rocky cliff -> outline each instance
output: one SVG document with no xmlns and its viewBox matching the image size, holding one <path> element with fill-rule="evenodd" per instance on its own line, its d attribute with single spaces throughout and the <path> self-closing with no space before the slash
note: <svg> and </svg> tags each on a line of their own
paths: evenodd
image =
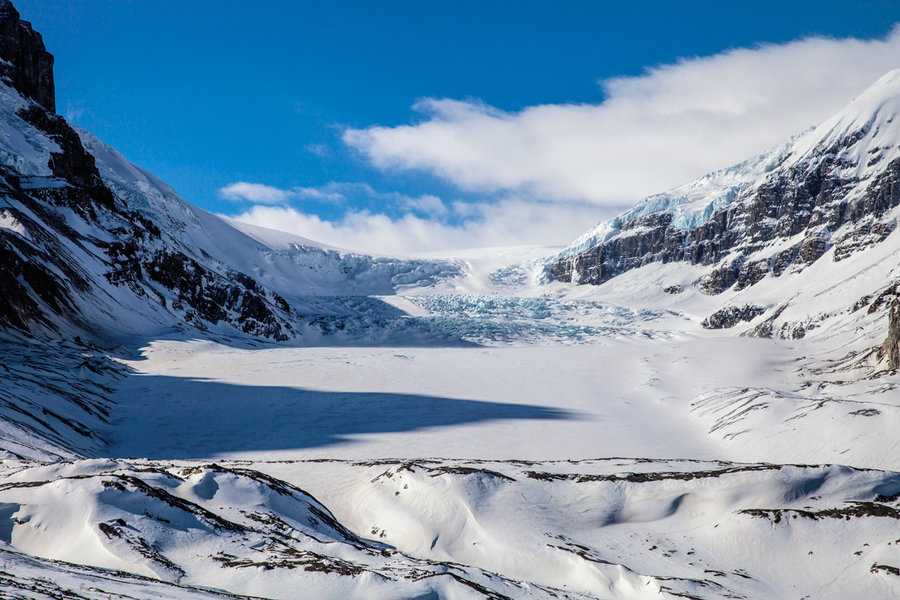
<svg viewBox="0 0 900 600">
<path fill-rule="evenodd" d="M 44 47 L 42 36 L 33 30 L 29 22 L 21 20 L 19 14 L 9 0 L 0 0 L 0 58 L 3 62 L 0 66 L 0 76 L 5 80 L 24 97 L 33 100 L 51 112 L 55 112 L 55 93 L 53 73 L 54 58 Z"/>
</svg>

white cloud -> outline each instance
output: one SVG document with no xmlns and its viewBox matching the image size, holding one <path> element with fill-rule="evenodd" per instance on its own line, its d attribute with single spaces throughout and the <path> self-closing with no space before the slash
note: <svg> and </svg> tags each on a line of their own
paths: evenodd
<svg viewBox="0 0 900 600">
<path fill-rule="evenodd" d="M 586 201 L 605 206 L 631 204 L 644 196 L 681 184 L 712 170 L 744 160 L 827 118 L 886 72 L 900 66 L 900 29 L 896 29 L 884 39 L 872 40 L 809 38 L 789 43 L 730 50 L 713 56 L 687 59 L 650 69 L 644 75 L 601 81 L 607 99 L 597 104 L 541 105 L 510 113 L 473 101 L 425 98 L 413 107 L 429 118 L 415 125 L 347 130 L 343 141 L 361 152 L 377 167 L 385 169 L 412 169 L 434 173 L 465 189 L 479 191 L 518 190 L 546 200 Z"/>
<path fill-rule="evenodd" d="M 403 202 L 403 207 L 411 211 L 421 213 L 433 218 L 439 218 L 447 215 L 449 211 L 440 198 L 429 194 L 425 194 L 417 197 L 406 197 Z"/>
<path fill-rule="evenodd" d="M 258 183 L 236 182 L 225 187 L 220 190 L 221 195 L 227 199 L 237 201 L 245 201 L 257 204 L 281 204 L 287 201 L 294 193 L 289 190 L 284 190 L 274 187 Z"/>
<path fill-rule="evenodd" d="M 450 212 L 439 198 L 430 194 L 412 196 L 394 191 L 383 192 L 374 190 L 368 183 L 354 182 L 333 182 L 317 187 L 295 187 L 283 189 L 259 183 L 235 182 L 218 190 L 225 199 L 263 205 L 284 205 L 295 199 L 303 199 L 334 204 L 344 203 L 355 200 L 363 200 L 374 201 L 384 208 L 391 208 L 402 211 L 410 211 L 434 217 L 444 217 Z"/>
<path fill-rule="evenodd" d="M 218 190 L 222 197 L 234 201 L 268 205 L 286 204 L 293 199 L 309 199 L 322 202 L 337 203 L 344 202 L 347 198 L 340 190 L 345 186 L 341 184 L 330 184 L 320 187 L 295 187 L 287 189 L 283 189 L 259 183 L 241 182 L 235 182 Z"/>
<path fill-rule="evenodd" d="M 364 252 L 401 255 L 421 252 L 495 246 L 566 244 L 596 222 L 599 215 L 597 206 L 580 203 L 567 203 L 552 205 L 511 198 L 492 204 L 461 204 L 468 218 L 460 224 L 447 224 L 430 217 L 425 218 L 408 213 L 396 218 L 380 213 L 353 210 L 337 220 L 331 221 L 289 207 L 255 206 L 242 214 L 232 217 L 240 221 L 293 233 L 335 246 Z"/>
<path fill-rule="evenodd" d="M 320 158 L 324 158 L 330 156 L 330 149 L 324 144 L 316 144 L 310 143 L 303 147 L 309 153 Z"/>
<path fill-rule="evenodd" d="M 331 186 L 320 187 L 322 188 L 312 187 L 299 187 L 288 190 L 284 190 L 287 194 L 304 198 L 335 203 L 346 201 L 346 196 Z"/>
</svg>

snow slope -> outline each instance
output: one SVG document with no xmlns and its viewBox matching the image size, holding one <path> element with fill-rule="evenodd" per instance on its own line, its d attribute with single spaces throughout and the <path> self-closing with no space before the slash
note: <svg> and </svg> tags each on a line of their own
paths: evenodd
<svg viewBox="0 0 900 600">
<path fill-rule="evenodd" d="M 242 463 L 84 461 L 43 466 L 7 465 L 0 506 L 14 524 L 2 532 L 3 542 L 42 558 L 34 560 L 7 550 L 0 555 L 13 571 L 0 584 L 12 591 L 39 566 L 43 588 L 101 579 L 111 591 L 146 597 L 168 597 L 178 588 L 187 596 L 212 588 L 276 598 L 296 598 L 298 580 L 312 596 L 342 598 L 608 598 L 741 597 L 890 598 L 896 596 L 896 498 L 900 485 L 897 473 L 832 466 L 809 467 L 715 462 L 618 459 L 578 461 L 463 461 L 424 459 L 412 461 L 289 461 Z M 333 514 L 309 494 L 287 482 L 299 480 L 333 507 Z M 103 570 L 113 568 L 150 576 L 160 584 Z M 69 559 L 99 567 L 90 571 L 54 561 Z"/>
</svg>

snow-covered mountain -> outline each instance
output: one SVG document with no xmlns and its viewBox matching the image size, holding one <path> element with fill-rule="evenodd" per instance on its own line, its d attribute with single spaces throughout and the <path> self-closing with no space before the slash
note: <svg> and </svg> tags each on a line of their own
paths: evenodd
<svg viewBox="0 0 900 600">
<path fill-rule="evenodd" d="M 471 251 L 449 260 L 361 255 L 221 218 L 187 204 L 170 187 L 54 113 L 52 55 L 8 0 L 0 4 L 0 598 L 355 598 L 414 599 L 661 598 L 895 598 L 900 596 L 900 401 L 900 304 L 900 236 L 897 232 L 900 159 L 900 73 L 890 73 L 836 117 L 768 153 L 657 196 L 587 233 L 563 253 L 517 248 Z"/>
<path fill-rule="evenodd" d="M 723 295 L 730 305 L 721 314 L 711 315 L 710 326 L 729 326 L 744 320 L 759 323 L 755 335 L 797 337 L 828 315 L 848 308 L 878 310 L 887 316 L 887 308 L 898 295 L 898 273 L 882 263 L 897 255 L 896 230 L 900 191 L 900 69 L 883 76 L 836 115 L 816 127 L 759 156 L 664 193 L 648 197 L 631 210 L 590 230 L 552 261 L 548 271 L 553 280 L 599 285 L 629 270 L 650 264 L 683 262 L 704 267 L 692 285 L 711 295 Z M 820 298 L 829 288 L 843 286 L 845 294 L 827 300 Z M 883 277 L 861 281 L 872 268 Z M 756 285 L 762 289 L 740 293 Z"/>
<path fill-rule="evenodd" d="M 838 114 L 822 124 L 757 157 L 669 191 L 646 198 L 634 208 L 593 228 L 569 247 L 551 269 L 555 280 L 599 284 L 622 272 L 654 261 L 665 262 L 681 261 L 716 266 L 701 282 L 705 291 L 718 294 L 734 285 L 749 287 L 770 273 L 778 277 L 786 270 L 812 264 L 833 247 L 835 262 L 884 240 L 895 228 L 892 210 L 900 203 L 900 122 L 893 123 L 900 114 L 900 69 L 886 74 Z"/>
<path fill-rule="evenodd" d="M 0 300 L 0 322 L 25 332 L 62 332 L 87 338 L 158 333 L 176 326 L 203 330 L 214 328 L 278 340 L 300 338 L 308 328 L 328 329 L 327 318 L 349 314 L 339 303 L 309 302 L 308 297 L 390 294 L 401 285 L 428 283 L 458 272 L 460 266 L 444 261 L 418 261 L 356 255 L 284 234 L 240 226 L 187 204 L 171 188 L 86 132 L 75 129 L 53 111 L 52 60 L 39 37 L 7 1 L 0 10 L 3 33 L 0 50 L 7 49 L 0 92 L 0 181 L 0 256 L 4 294 Z"/>
</svg>

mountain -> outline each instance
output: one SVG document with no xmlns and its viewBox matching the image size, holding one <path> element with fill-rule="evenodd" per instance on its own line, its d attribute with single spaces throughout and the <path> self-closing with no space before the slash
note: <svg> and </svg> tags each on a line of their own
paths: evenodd
<svg viewBox="0 0 900 600">
<path fill-rule="evenodd" d="M 764 294 L 736 294 L 757 285 L 774 289 L 779 278 L 792 279 L 814 265 L 831 264 L 816 271 L 816 277 L 799 277 L 807 287 L 823 288 L 852 280 L 851 274 L 866 270 L 865 258 L 845 268 L 851 258 L 866 255 L 875 260 L 872 250 L 888 240 L 895 243 L 900 194 L 900 69 L 886 74 L 839 113 L 818 126 L 753 159 L 707 175 L 695 181 L 643 200 L 634 208 L 589 230 L 549 264 L 549 277 L 555 281 L 600 285 L 627 271 L 655 263 L 686 263 L 703 267 L 700 278 L 691 283 L 708 295 L 726 295 L 731 302 Z M 780 320 L 772 327 L 788 304 L 799 304 L 787 294 L 778 301 L 740 313 L 739 307 L 710 321 L 711 327 L 742 320 L 768 321 L 755 335 L 804 336 L 806 328 Z M 852 286 L 857 295 L 844 305 L 828 304 L 827 311 L 866 305 L 876 297 L 876 306 L 885 309 L 897 296 L 899 282 L 893 272 L 891 280 L 869 287 Z M 891 368 L 900 366 L 892 357 Z"/>
<path fill-rule="evenodd" d="M 459 272 L 459 266 L 448 261 L 421 261 L 365 256 L 337 250 L 300 238 L 235 224 L 185 203 L 169 186 L 129 162 L 113 149 L 54 114 L 53 58 L 45 49 L 40 37 L 6 0 L 0 7 L 0 55 L 5 59 L 0 72 L 0 259 L 0 284 L 5 292 L 0 299 L 0 324 L 31 334 L 59 334 L 109 342 L 111 337 L 136 336 L 176 329 L 216 330 L 284 341 L 322 334 L 344 326 L 340 319 L 355 314 L 341 302 L 323 302 L 317 298 L 392 293 L 396 286 L 428 282 Z"/>
<path fill-rule="evenodd" d="M 622 272 L 653 262 L 681 261 L 715 266 L 701 282 L 703 290 L 715 295 L 735 285 L 739 288 L 753 285 L 769 274 L 777 277 L 790 268 L 797 271 L 819 259 L 831 248 L 836 262 L 885 239 L 896 226 L 887 213 L 900 203 L 900 123 L 893 123 L 900 112 L 900 69 L 885 75 L 838 114 L 817 127 L 760 156 L 642 201 L 634 208 L 607 222 L 602 223 L 577 240 L 553 265 L 550 272 L 555 280 L 598 285 Z"/>
</svg>

